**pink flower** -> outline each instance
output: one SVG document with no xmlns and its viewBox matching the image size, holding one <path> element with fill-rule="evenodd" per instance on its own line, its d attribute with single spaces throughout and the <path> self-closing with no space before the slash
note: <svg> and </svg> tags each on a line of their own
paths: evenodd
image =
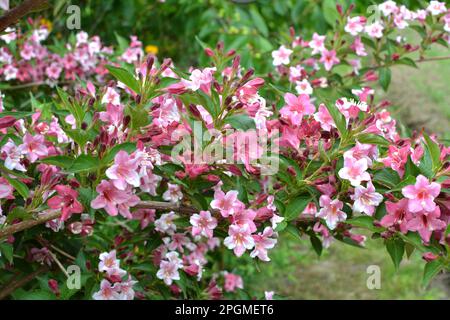
<svg viewBox="0 0 450 320">
<path fill-rule="evenodd" d="M 214 81 L 213 73 L 216 71 L 216 68 L 206 68 L 202 70 L 196 69 L 192 70 L 190 77 L 189 76 L 190 81 L 184 80 L 185 86 L 189 89 L 193 91 L 197 91 L 199 89 L 208 94 L 210 93 L 211 89 L 211 85 Z"/>
<path fill-rule="evenodd" d="M 173 222 L 179 217 L 173 212 L 168 212 L 170 213 L 162 214 L 160 218 L 155 221 L 155 230 L 161 232 L 169 234 L 173 234 L 176 230 L 176 224 Z"/>
<path fill-rule="evenodd" d="M 228 233 L 230 235 L 224 239 L 224 244 L 229 250 L 233 249 L 236 256 L 238 257 L 242 256 L 245 251 L 254 248 L 255 243 L 248 226 L 242 226 L 242 227 L 235 225 L 230 225 Z"/>
<path fill-rule="evenodd" d="M 115 106 L 119 106 L 120 104 L 120 97 L 119 93 L 111 87 L 107 87 L 106 92 L 102 98 L 101 104 L 111 104 Z"/>
<path fill-rule="evenodd" d="M 312 39 L 309 43 L 309 47 L 313 49 L 312 54 L 313 55 L 320 53 L 325 50 L 325 46 L 324 45 L 326 37 L 327 36 L 323 36 L 316 34 L 318 33 L 314 33 Z"/>
<path fill-rule="evenodd" d="M 224 275 L 225 280 L 224 287 L 225 291 L 230 292 L 234 292 L 236 289 L 237 288 L 243 289 L 244 287 L 242 278 L 238 275 L 237 275 L 231 273 L 225 272 Z"/>
<path fill-rule="evenodd" d="M 280 115 L 284 118 L 290 121 L 292 125 L 297 126 L 301 124 L 304 115 L 309 115 L 314 113 L 315 109 L 314 105 L 310 101 L 309 95 L 304 94 L 300 94 L 297 98 L 294 94 L 286 93 L 284 97 L 286 104 L 280 111 Z"/>
<path fill-rule="evenodd" d="M 9 198 L 13 198 L 13 193 L 14 189 L 7 179 L 3 177 L 0 177 L 0 199 Z"/>
<path fill-rule="evenodd" d="M 298 94 L 302 94 L 311 95 L 313 92 L 311 85 L 307 79 L 302 79 L 304 80 L 298 81 L 297 80 L 296 84 L 295 88 Z"/>
<path fill-rule="evenodd" d="M 416 184 L 407 186 L 402 189 L 402 193 L 405 197 L 409 199 L 408 203 L 408 207 L 411 212 L 419 212 L 423 210 L 427 212 L 434 212 L 436 205 L 434 199 L 439 195 L 441 188 L 440 184 L 434 182 L 430 183 L 428 179 L 422 175 L 419 175 L 416 180 Z"/>
<path fill-rule="evenodd" d="M 251 209 L 246 209 L 242 206 L 243 207 L 235 211 L 231 218 L 231 222 L 236 225 L 239 226 L 248 226 L 249 229 L 251 233 L 255 232 L 257 228 L 254 222 L 257 213 L 255 210 Z"/>
<path fill-rule="evenodd" d="M 365 27 L 365 31 L 370 37 L 375 38 L 381 38 L 383 35 L 383 29 L 384 29 L 383 25 L 379 22 L 374 22 L 373 24 L 367 25 Z"/>
<path fill-rule="evenodd" d="M 411 216 L 408 210 L 408 199 L 401 199 L 399 202 L 395 203 L 388 201 L 385 202 L 387 214 L 381 219 L 380 224 L 386 228 L 398 225 L 401 232 L 406 234 L 407 230 L 406 225 Z"/>
<path fill-rule="evenodd" d="M 406 223 L 406 228 L 411 231 L 418 231 L 422 239 L 426 245 L 429 241 L 433 231 L 445 229 L 447 225 L 445 222 L 439 219 L 441 213 L 439 207 L 435 207 L 434 211 L 428 212 L 419 212 L 410 220 Z"/>
<path fill-rule="evenodd" d="M 168 188 L 163 194 L 163 199 L 170 202 L 175 203 L 179 202 L 183 197 L 183 193 L 181 192 L 181 188 L 179 185 L 168 183 Z"/>
<path fill-rule="evenodd" d="M 115 187 L 120 190 L 125 190 L 128 184 L 132 185 L 135 187 L 139 187 L 140 183 L 140 178 L 137 171 L 138 164 L 136 159 L 132 159 L 126 151 L 122 150 L 115 155 L 114 161 L 114 165 L 106 170 L 106 176 L 111 179 Z"/>
<path fill-rule="evenodd" d="M 160 264 L 160 268 L 156 275 L 158 278 L 163 280 L 165 284 L 170 286 L 174 280 L 180 280 L 179 269 L 183 267 L 182 261 L 178 257 L 178 252 L 170 252 L 166 254 L 166 260 L 162 260 Z"/>
<path fill-rule="evenodd" d="M 321 54 L 320 62 L 324 64 L 325 70 L 330 71 L 334 65 L 338 64 L 340 61 L 340 60 L 336 55 L 336 51 L 334 50 L 329 51 L 326 49 L 324 49 Z"/>
<path fill-rule="evenodd" d="M 427 12 L 428 11 L 433 15 L 438 15 L 446 12 L 447 10 L 446 5 L 445 7 L 445 2 L 433 1 L 432 0 L 427 8 Z"/>
<path fill-rule="evenodd" d="M 335 123 L 328 110 L 324 104 L 320 104 L 318 110 L 318 112 L 314 114 L 314 119 L 319 122 L 320 122 L 321 126 L 322 129 L 326 131 L 330 131 L 332 127 L 336 127 Z"/>
<path fill-rule="evenodd" d="M 58 185 L 53 188 L 57 191 L 58 195 L 53 197 L 49 199 L 47 203 L 50 208 L 55 209 L 61 209 L 62 213 L 61 218 L 62 221 L 68 220 L 73 213 L 83 213 L 83 207 L 77 199 L 78 195 L 77 191 L 72 189 L 68 186 L 62 185 Z"/>
<path fill-rule="evenodd" d="M 384 16 L 388 16 L 398 10 L 397 5 L 394 1 L 388 0 L 390 1 L 385 1 L 385 2 L 379 5 L 378 4 L 378 9 L 382 12 Z"/>
<path fill-rule="evenodd" d="M 26 155 L 26 156 L 32 163 L 39 159 L 46 157 L 48 154 L 48 150 L 45 145 L 45 141 L 44 136 L 38 134 L 38 135 L 33 136 L 28 133 L 26 133 L 23 139 L 23 144 L 19 146 L 20 152 Z"/>
<path fill-rule="evenodd" d="M 208 211 L 200 211 L 199 214 L 193 214 L 190 218 L 190 222 L 192 226 L 192 235 L 195 236 L 200 235 L 204 236 L 208 238 L 213 238 L 213 231 L 217 226 L 217 219 L 211 216 L 211 213 Z"/>
<path fill-rule="evenodd" d="M 372 166 L 372 160 L 376 159 L 378 155 L 378 150 L 376 145 L 366 144 L 362 144 L 357 141 L 356 142 L 356 146 L 351 149 L 347 151 L 344 153 L 344 157 L 352 157 L 357 160 L 361 159 L 363 158 L 367 160 L 368 166 Z"/>
<path fill-rule="evenodd" d="M 222 190 L 216 190 L 214 194 L 214 200 L 210 203 L 211 208 L 215 209 L 220 210 L 220 212 L 223 217 L 227 217 L 234 214 L 237 206 L 239 206 L 240 202 L 237 198 L 238 196 L 238 191 L 233 190 L 229 191 L 225 194 Z"/>
<path fill-rule="evenodd" d="M 379 193 L 375 192 L 375 188 L 370 181 L 367 183 L 367 187 L 360 186 L 356 186 L 354 194 L 351 198 L 355 201 L 353 205 L 353 209 L 355 212 L 364 213 L 370 216 L 374 215 L 375 208 L 383 201 L 383 196 Z"/>
<path fill-rule="evenodd" d="M 100 272 L 105 272 L 110 276 L 117 276 L 118 278 L 122 278 L 126 273 L 126 271 L 121 269 L 120 266 L 120 260 L 116 258 L 116 250 L 113 250 L 108 253 L 108 252 L 101 253 L 99 257 L 100 261 L 98 267 Z"/>
<path fill-rule="evenodd" d="M 266 291 L 264 292 L 265 296 L 265 299 L 268 300 L 273 300 L 273 295 L 276 293 L 273 291 Z"/>
<path fill-rule="evenodd" d="M 352 186 L 359 186 L 362 181 L 370 181 L 370 176 L 368 172 L 365 172 L 368 168 L 367 160 L 364 158 L 357 160 L 352 157 L 345 157 L 344 160 L 344 167 L 339 170 L 338 174 L 342 179 L 349 180 Z"/>
<path fill-rule="evenodd" d="M 278 50 L 272 52 L 273 61 L 273 65 L 275 66 L 279 66 L 283 64 L 286 65 L 290 63 L 290 59 L 289 58 L 293 51 L 291 49 L 287 49 L 283 44 Z"/>
<path fill-rule="evenodd" d="M 366 21 L 365 17 L 362 17 L 359 16 L 351 18 L 349 16 L 347 19 L 347 23 L 345 27 L 345 31 L 349 33 L 353 36 L 357 36 L 358 34 L 364 30 L 364 25 Z"/>
<path fill-rule="evenodd" d="M 125 191 L 117 189 L 111 181 L 104 180 L 96 187 L 96 191 L 100 194 L 91 202 L 91 207 L 94 209 L 104 208 L 107 213 L 112 216 L 116 216 L 119 212 L 118 205 L 124 204 L 129 201 L 131 196 L 135 196 L 130 194 L 129 191 Z"/>
<path fill-rule="evenodd" d="M 255 249 L 249 254 L 253 258 L 257 257 L 263 261 L 271 261 L 267 253 L 268 249 L 272 249 L 277 242 L 277 238 L 270 238 L 276 235 L 271 227 L 266 227 L 263 231 L 256 235 L 252 235 L 255 243 Z"/>
<path fill-rule="evenodd" d="M 321 207 L 320 211 L 315 216 L 325 219 L 327 226 L 332 230 L 336 228 L 338 222 L 346 220 L 347 216 L 345 212 L 341 211 L 343 207 L 343 203 L 337 199 L 333 200 L 327 195 L 322 195 L 319 200 L 319 203 Z"/>
<path fill-rule="evenodd" d="M 108 280 L 104 279 L 101 282 L 99 291 L 94 293 L 93 296 L 92 296 L 94 300 L 120 300 L 120 296 L 116 289 L 114 288 Z"/>
<path fill-rule="evenodd" d="M 386 158 L 380 159 L 383 164 L 388 167 L 390 167 L 397 172 L 402 176 L 404 172 L 404 167 L 407 161 L 408 157 L 410 153 L 410 149 L 409 145 L 404 146 L 402 147 L 398 147 L 394 145 L 390 145 L 388 148 L 388 155 Z"/>
<path fill-rule="evenodd" d="M 22 165 L 21 161 L 24 155 L 23 150 L 15 145 L 13 141 L 10 139 L 8 139 L 8 142 L 1 148 L 1 152 L 6 154 L 5 165 L 6 169 L 12 170 L 17 169 L 17 170 L 25 172 L 26 168 Z"/>
<path fill-rule="evenodd" d="M 133 300 L 135 296 L 135 292 L 133 288 L 134 285 L 138 282 L 131 279 L 130 275 L 128 279 L 129 280 L 118 283 L 115 284 L 116 289 L 120 292 L 120 299 L 123 300 Z"/>
<path fill-rule="evenodd" d="M 134 212 L 133 213 L 133 219 L 136 220 L 140 220 L 140 224 L 141 230 L 145 229 L 151 222 L 154 222 L 155 218 L 155 209 L 139 209 Z"/>
</svg>

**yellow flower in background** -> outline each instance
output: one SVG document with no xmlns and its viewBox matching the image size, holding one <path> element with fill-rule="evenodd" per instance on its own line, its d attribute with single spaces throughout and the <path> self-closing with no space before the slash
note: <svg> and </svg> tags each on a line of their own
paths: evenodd
<svg viewBox="0 0 450 320">
<path fill-rule="evenodd" d="M 43 18 L 40 20 L 40 24 L 46 27 L 50 33 L 52 30 L 52 26 L 53 26 L 52 22 L 47 19 Z"/>
<path fill-rule="evenodd" d="M 152 54 L 157 55 L 158 51 L 158 47 L 154 45 L 147 45 L 145 48 L 145 52 L 149 54 Z"/>
</svg>

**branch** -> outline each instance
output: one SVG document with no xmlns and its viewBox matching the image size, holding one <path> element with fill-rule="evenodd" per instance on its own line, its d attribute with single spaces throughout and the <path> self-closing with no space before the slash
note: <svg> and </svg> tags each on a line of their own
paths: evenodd
<svg viewBox="0 0 450 320">
<path fill-rule="evenodd" d="M 22 231 L 58 218 L 63 214 L 59 211 L 53 211 L 47 214 L 38 216 L 35 219 L 23 221 L 13 225 L 0 229 L 0 239 L 4 238 L 18 232 Z M 152 209 L 166 211 L 172 211 L 189 214 L 196 213 L 200 210 L 190 206 L 184 206 L 180 204 L 167 202 L 151 201 L 141 201 L 138 205 L 133 208 Z"/>
<path fill-rule="evenodd" d="M 0 291 L 0 300 L 2 300 L 7 297 L 17 289 L 20 288 L 29 282 L 33 280 L 40 274 L 46 272 L 49 268 L 46 266 L 44 266 L 29 274 L 21 279 L 16 281 L 14 279 L 5 285 Z"/>
<path fill-rule="evenodd" d="M 41 9 L 48 6 L 48 0 L 27 0 L 10 10 L 6 11 L 6 12 L 0 19 L 0 32 L 3 32 L 8 26 L 15 24 L 19 20 L 25 16 L 30 13 Z"/>
</svg>

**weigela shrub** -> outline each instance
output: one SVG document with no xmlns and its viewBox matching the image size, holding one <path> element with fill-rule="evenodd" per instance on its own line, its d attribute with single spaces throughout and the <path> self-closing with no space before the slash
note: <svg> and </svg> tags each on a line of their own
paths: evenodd
<svg viewBox="0 0 450 320">
<path fill-rule="evenodd" d="M 36 297 L 67 299 L 71 297 L 101 299 L 185 298 L 264 297 L 261 293 L 246 293 L 243 278 L 232 269 L 239 263 L 268 262 L 280 233 L 288 233 L 299 239 L 308 238 L 318 255 L 335 240 L 363 247 L 368 233 L 374 238 L 382 238 L 397 268 L 406 252 L 418 251 L 426 261 L 424 283 L 443 270 L 448 270 L 449 220 L 449 148 L 439 142 L 436 136 L 421 132 L 402 138 L 384 100 L 378 102 L 368 83 L 378 77 L 384 87 L 393 64 L 413 62 L 406 54 L 417 50 L 425 54 L 428 44 L 448 38 L 448 12 L 443 4 L 433 1 L 425 11 L 411 12 L 390 2 L 379 5 L 385 17 L 369 25 L 364 17 L 351 17 L 339 8 L 341 17 L 333 38 L 316 35 L 308 42 L 292 35 L 294 41 L 272 53 L 279 75 L 273 85 L 240 66 L 240 57 L 233 51 L 225 51 L 222 44 L 204 50 L 212 61 L 212 66 L 181 71 L 168 59 L 160 63 L 152 56 L 144 58 L 140 41 L 132 36 L 130 44 L 117 51 L 102 45 L 99 38 L 79 32 L 71 43 L 57 49 L 44 46 L 45 28 L 36 25 L 24 34 L 19 31 L 1 37 L 8 43 L 1 49 L 2 77 L 8 82 L 55 84 L 52 98 L 31 98 L 32 111 L 18 111 L 14 105 L 1 105 L 0 245 L 3 291 L 15 298 Z M 418 48 L 391 40 L 394 31 L 409 26 L 426 34 Z M 369 54 L 367 48 L 372 48 L 364 68 L 353 64 L 351 73 L 343 76 L 336 72 L 337 64 L 347 65 L 353 55 Z M 8 285 L 17 271 L 37 275 L 15 292 L 8 292 Z M 80 270 L 79 286 L 66 286 L 69 265 Z M 265 297 L 272 298 L 274 292 L 266 292 Z"/>
</svg>

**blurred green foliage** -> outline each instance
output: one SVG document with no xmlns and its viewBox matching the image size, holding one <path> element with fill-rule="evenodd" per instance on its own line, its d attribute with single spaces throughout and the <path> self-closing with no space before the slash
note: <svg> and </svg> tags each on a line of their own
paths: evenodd
<svg viewBox="0 0 450 320">
<path fill-rule="evenodd" d="M 219 41 L 224 41 L 227 49 L 237 49 L 242 56 L 242 66 L 255 68 L 262 73 L 269 72 L 271 68 L 266 59 L 288 33 L 290 25 L 294 27 L 297 33 L 308 36 L 315 32 L 324 34 L 335 21 L 337 13 L 335 3 L 340 3 L 345 10 L 354 3 L 356 12 L 366 13 L 369 6 L 376 2 L 367 0 L 326 0 L 322 1 L 312 0 L 305 1 L 299 0 L 167 0 L 163 2 L 155 0 L 73 0 L 53 0 L 51 8 L 41 14 L 53 21 L 55 31 L 66 37 L 71 31 L 66 28 L 67 10 L 68 5 L 78 5 L 81 10 L 81 28 L 91 34 L 97 34 L 108 43 L 115 44 L 115 32 L 123 36 L 137 35 L 145 45 L 158 45 L 160 57 L 171 57 L 181 68 L 202 63 L 202 48 L 196 40 L 196 36 L 211 47 Z M 418 0 L 397 1 L 413 8 L 419 4 Z"/>
</svg>

